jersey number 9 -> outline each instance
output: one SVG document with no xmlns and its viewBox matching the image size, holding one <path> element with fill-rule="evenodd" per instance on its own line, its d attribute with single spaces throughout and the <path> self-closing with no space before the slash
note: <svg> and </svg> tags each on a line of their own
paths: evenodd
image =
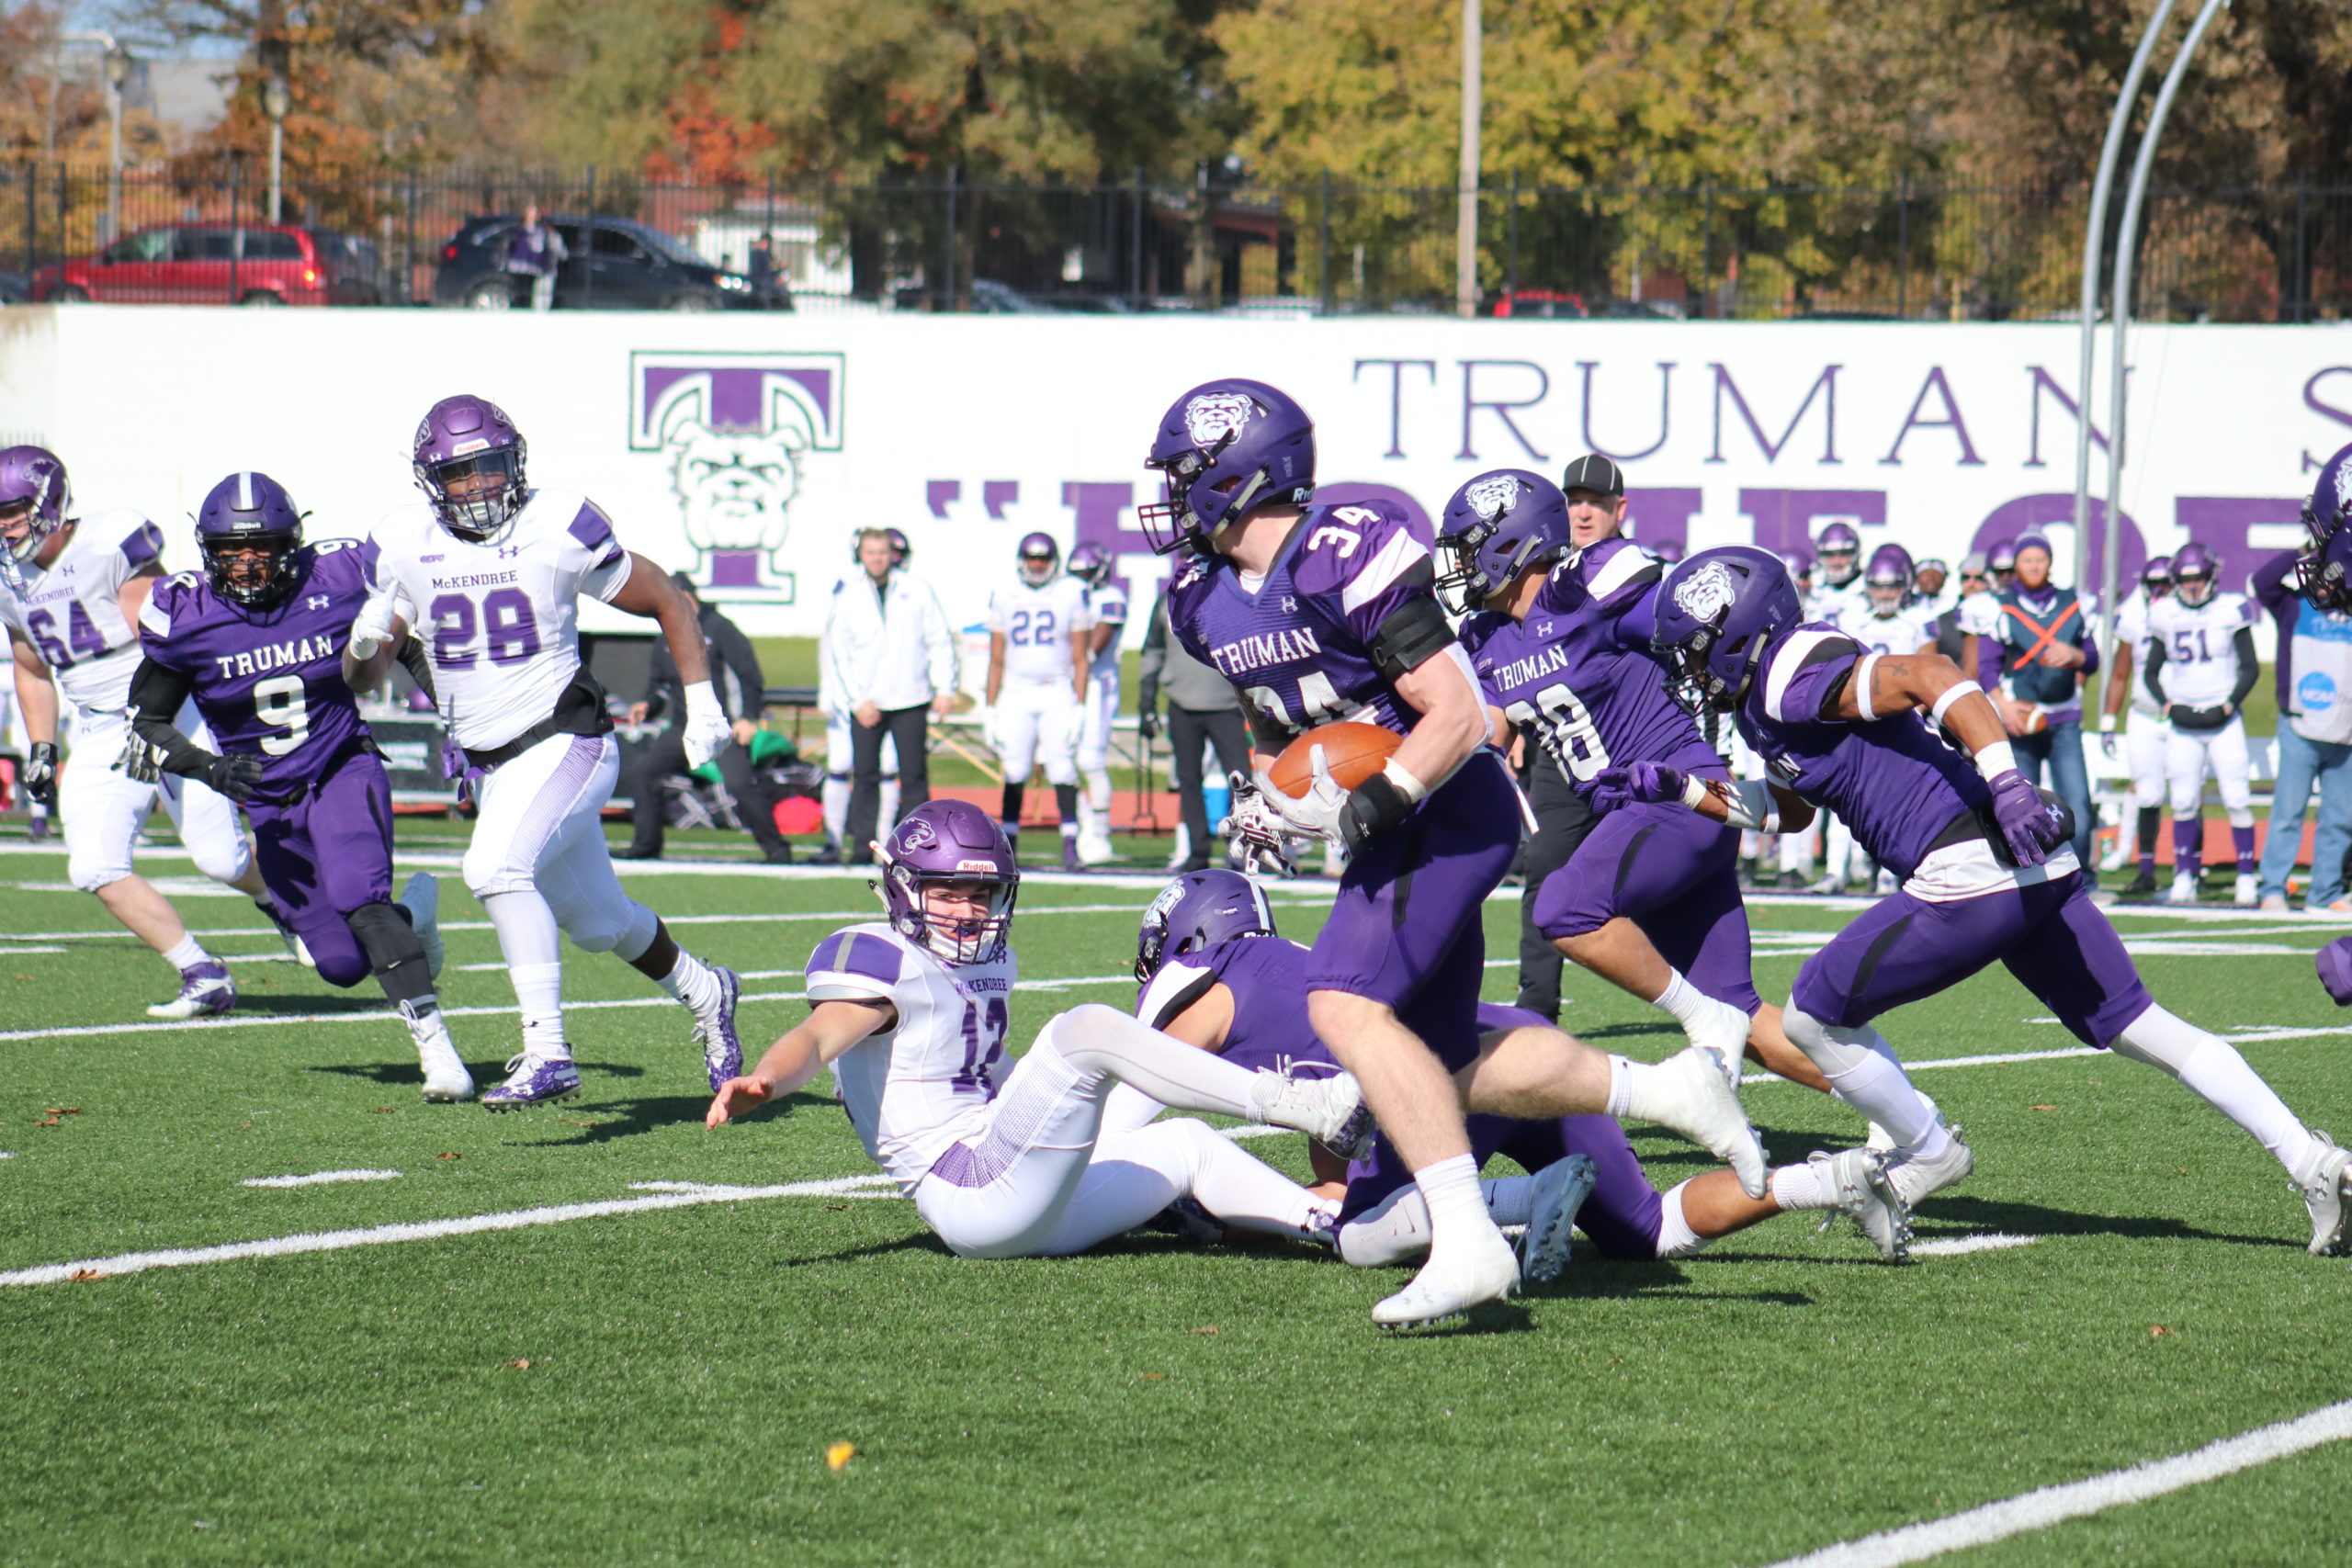
<svg viewBox="0 0 2352 1568">
<path fill-rule="evenodd" d="M 257 720 L 285 733 L 266 735 L 261 741 L 262 750 L 271 757 L 282 757 L 297 750 L 308 738 L 305 688 L 301 676 L 279 676 L 257 682 L 252 693 Z"/>
</svg>

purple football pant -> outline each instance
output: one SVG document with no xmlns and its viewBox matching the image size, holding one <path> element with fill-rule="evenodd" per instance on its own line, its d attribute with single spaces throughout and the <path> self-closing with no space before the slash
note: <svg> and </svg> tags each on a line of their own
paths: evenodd
<svg viewBox="0 0 2352 1568">
<path fill-rule="evenodd" d="M 347 922 L 350 912 L 390 899 L 392 825 L 388 778 L 379 757 L 356 747 L 329 766 L 308 793 L 287 804 L 253 801 L 244 807 L 254 829 L 257 864 L 278 911 L 307 945 L 322 980 L 348 988 L 368 976 L 372 966 Z"/>
<path fill-rule="evenodd" d="M 2087 1043 L 2105 1048 L 2153 1002 L 2113 928 L 2090 900 L 2080 872 L 2052 881 L 1951 902 L 1926 903 L 1902 890 L 1882 898 L 1806 962 L 1792 987 L 1792 1004 L 1826 1024 L 1853 1029 L 1891 1010 L 1946 990 L 1997 960 L 2076 1036 Z"/>
<path fill-rule="evenodd" d="M 1478 1037 L 1475 1012 L 1484 976 L 1483 904 L 1508 870 L 1519 844 L 1521 818 L 1516 787 L 1498 756 L 1482 751 L 1419 805 L 1409 818 L 1362 846 L 1342 877 L 1332 911 L 1315 944 L 1306 976 L 1307 989 L 1342 991 L 1385 1003 L 1453 1071 L 1476 1057 Z"/>
<path fill-rule="evenodd" d="M 1532 912 L 1537 928 L 1547 940 L 1587 934 L 1620 916 L 1631 919 L 1662 956 L 1702 994 L 1755 1014 L 1763 1004 L 1752 979 L 1749 930 L 1736 874 L 1740 834 L 1679 804 L 1638 803 L 1604 813 L 1562 868 L 1544 880 Z"/>
</svg>

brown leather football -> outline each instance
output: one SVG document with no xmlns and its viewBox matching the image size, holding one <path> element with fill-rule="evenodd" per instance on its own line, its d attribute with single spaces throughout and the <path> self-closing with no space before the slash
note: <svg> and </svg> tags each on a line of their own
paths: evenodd
<svg viewBox="0 0 2352 1568">
<path fill-rule="evenodd" d="M 1295 798 L 1304 797 L 1313 784 L 1311 750 L 1319 744 L 1324 750 L 1325 766 L 1340 786 L 1352 791 L 1382 769 L 1386 760 L 1399 749 L 1404 738 L 1383 726 L 1359 721 L 1340 721 L 1322 726 L 1293 740 L 1276 760 L 1268 775 L 1274 787 Z"/>
</svg>

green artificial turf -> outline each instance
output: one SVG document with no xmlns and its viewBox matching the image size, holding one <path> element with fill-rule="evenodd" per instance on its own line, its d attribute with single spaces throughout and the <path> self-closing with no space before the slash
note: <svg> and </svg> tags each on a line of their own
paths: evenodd
<svg viewBox="0 0 2352 1568">
<path fill-rule="evenodd" d="M 898 1198 L 825 1193 L 639 1212 L 523 1229 L 0 1290 L 0 1557 L 11 1562 L 1477 1563 L 1756 1564 L 2204 1444 L 2352 1396 L 2342 1349 L 2352 1269 L 2305 1255 L 2302 1208 L 2262 1151 L 2157 1072 L 2101 1055 L 1919 1072 L 1978 1153 L 1974 1178 L 1923 1206 L 1922 1241 L 2005 1231 L 2033 1244 L 1885 1268 L 1852 1232 L 1785 1216 L 1679 1263 L 1612 1263 L 1582 1248 L 1567 1280 L 1440 1336 L 1382 1337 L 1366 1312 L 1403 1274 L 1361 1274 L 1296 1247 L 1194 1247 L 1143 1235 L 1070 1260 L 978 1263 L 948 1257 Z M 180 860 L 146 862 L 218 953 L 243 957 L 241 1024 L 0 1041 L 0 1269 L 645 1195 L 632 1182 L 786 1184 L 872 1171 L 822 1085 L 732 1128 L 702 1129 L 706 1088 L 685 1015 L 616 959 L 567 953 L 568 998 L 646 1003 L 571 1015 L 586 1088 L 579 1100 L 511 1117 L 417 1102 L 408 1041 L 369 990 L 339 994 L 287 961 L 241 897 L 206 895 Z M 2352 1456 L 2342 1445 L 1969 1553 L 1967 1562 L 2318 1562 L 2352 1544 L 2337 1510 Z M 63 882 L 62 854 L 0 853 L 0 1033 L 139 1022 L 171 976 Z M 629 867 L 626 882 L 698 953 L 744 971 L 750 1049 L 802 1017 L 797 971 L 820 935 L 875 907 L 862 881 L 695 873 Z M 2329 928 L 2256 915 L 2208 923 L 2136 908 L 2117 917 L 2162 1000 L 2220 1032 L 2341 1027 L 2309 960 Z M 1014 1040 L 1078 1000 L 1125 1004 L 1142 889 L 1031 883 L 1022 896 Z M 1882 1021 L 1906 1059 L 2057 1051 L 2075 1043 L 1998 972 Z M 403 856 L 443 870 L 452 1009 L 512 1007 L 492 937 L 452 873 L 459 824 L 404 827 Z M 2345 1034 L 2245 1043 L 2245 1055 L 2312 1122 L 2352 1133 Z M 1660 1014 L 1572 970 L 1564 1023 L 1611 1049 L 1655 1059 L 1681 1043 Z M 1777 1162 L 1859 1139 L 1850 1112 L 1775 1081 L 1745 1091 Z M 1776 999 L 1841 913 L 1781 902 L 1757 908 L 1758 986 Z M 479 1077 L 516 1047 L 511 1012 L 452 1018 Z M 1653 1129 L 1634 1137 L 1660 1188 L 1711 1168 L 1704 1155 Z M 249 1189 L 246 1178 L 365 1168 L 401 1171 L 392 1181 Z M 1318 887 L 1277 890 L 1285 931 L 1312 936 Z M 1487 908 L 1489 953 L 1515 952 L 1516 901 Z M 1301 1139 L 1246 1145 L 1303 1176 Z"/>
</svg>

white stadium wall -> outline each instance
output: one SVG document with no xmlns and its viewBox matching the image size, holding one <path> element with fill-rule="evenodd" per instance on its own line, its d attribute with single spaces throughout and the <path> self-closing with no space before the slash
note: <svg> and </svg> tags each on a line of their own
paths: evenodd
<svg viewBox="0 0 2352 1568">
<path fill-rule="evenodd" d="M 1138 464 L 1160 412 L 1188 384 L 1237 373 L 1284 386 L 1317 416 L 1324 486 L 1389 486 L 1430 513 L 1480 468 L 1517 465 L 1552 473 L 1588 447 L 1615 455 L 1631 475 L 1635 536 L 1789 546 L 1842 516 L 1880 538 L 1954 561 L 1974 544 L 2041 525 L 2070 558 L 2076 335 L 2065 325 L 1786 324 L 1054 317 L 861 317 L 261 310 L 83 306 L 0 312 L 0 434 L 54 446 L 85 503 L 135 505 L 164 522 L 175 565 L 193 559 L 185 518 L 218 477 L 243 467 L 272 472 L 312 512 L 313 536 L 364 534 L 374 516 L 413 493 L 406 464 L 411 432 L 434 398 L 464 389 L 500 400 L 527 434 L 534 476 L 586 491 L 608 509 L 632 548 L 694 575 L 755 635 L 813 635 L 858 525 L 898 525 L 960 624 L 976 620 L 1024 531 L 1109 543 L 1140 597 L 1161 570 L 1136 531 L 1135 508 L 1153 489 Z M 2196 535 L 2221 548 L 2234 581 L 2265 551 L 2288 546 L 2312 468 L 2352 434 L 2352 334 L 2341 328 L 2180 326 L 2134 333 L 2124 568 Z"/>
</svg>

